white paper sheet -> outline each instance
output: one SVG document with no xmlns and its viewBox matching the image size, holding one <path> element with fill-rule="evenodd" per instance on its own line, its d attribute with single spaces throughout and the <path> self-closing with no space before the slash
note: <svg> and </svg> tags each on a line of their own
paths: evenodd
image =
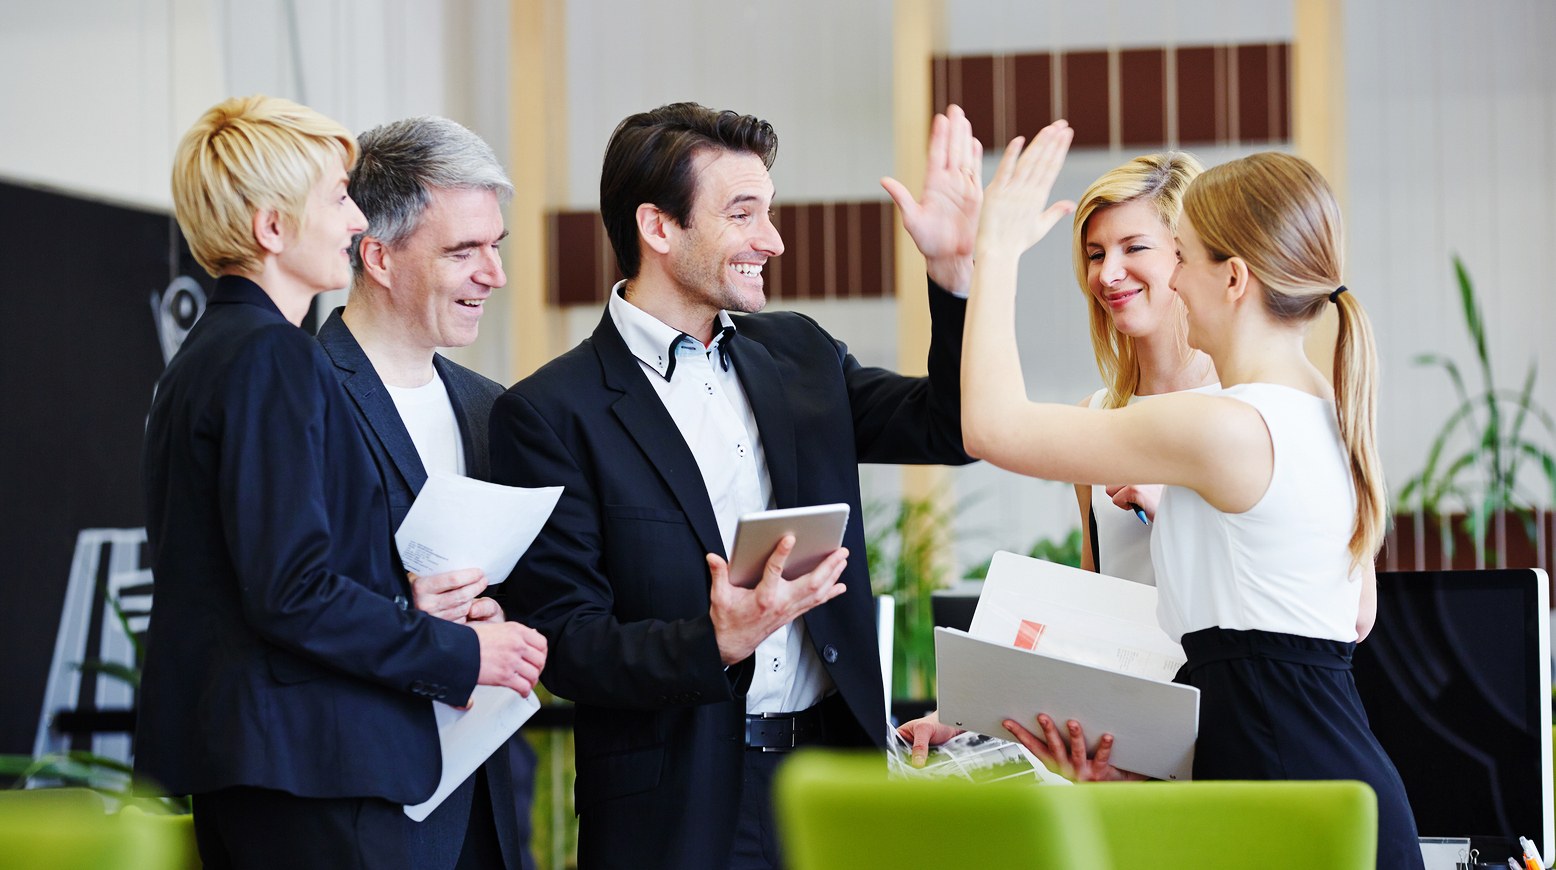
<svg viewBox="0 0 1556 870">
<path fill-rule="evenodd" d="M 1170 681 L 1186 658 L 1180 645 L 1171 640 L 1156 622 L 1156 587 L 1001 551 L 992 560 L 968 633 L 972 636 L 1129 673 Z"/>
<path fill-rule="evenodd" d="M 429 799 L 421 804 L 404 806 L 404 813 L 414 821 L 421 822 L 519 729 L 541 706 L 533 690 L 527 697 L 504 686 L 477 686 L 472 696 L 470 709 L 462 711 L 439 702 L 433 702 L 442 754 L 442 774 L 438 787 Z"/>
<path fill-rule="evenodd" d="M 564 487 L 524 488 L 499 485 L 457 475 L 435 472 L 426 482 L 394 537 L 405 569 L 421 576 L 479 566 L 484 571 L 489 585 L 503 582 L 534 539 L 556 505 Z"/>
</svg>

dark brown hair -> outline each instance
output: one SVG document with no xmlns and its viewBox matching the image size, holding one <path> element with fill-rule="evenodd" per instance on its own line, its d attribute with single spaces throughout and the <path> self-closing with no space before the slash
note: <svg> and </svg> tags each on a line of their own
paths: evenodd
<svg viewBox="0 0 1556 870">
<path fill-rule="evenodd" d="M 688 227 L 697 187 L 692 168 L 695 156 L 706 148 L 755 154 L 771 169 L 777 153 L 777 136 L 768 122 L 731 111 L 715 111 L 691 102 L 670 104 L 625 118 L 613 132 L 605 154 L 600 191 L 601 215 L 621 272 L 627 278 L 635 278 L 642 264 L 636 213 L 639 206 L 646 203 L 654 205 L 682 227 Z"/>
</svg>

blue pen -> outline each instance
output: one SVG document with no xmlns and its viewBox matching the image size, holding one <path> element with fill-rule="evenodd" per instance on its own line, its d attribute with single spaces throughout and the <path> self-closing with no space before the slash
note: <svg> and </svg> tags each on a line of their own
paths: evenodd
<svg viewBox="0 0 1556 870">
<path fill-rule="evenodd" d="M 1127 504 L 1135 513 L 1142 523 L 1148 526 L 1152 525 L 1141 507 L 1135 503 L 1131 502 Z"/>
</svg>

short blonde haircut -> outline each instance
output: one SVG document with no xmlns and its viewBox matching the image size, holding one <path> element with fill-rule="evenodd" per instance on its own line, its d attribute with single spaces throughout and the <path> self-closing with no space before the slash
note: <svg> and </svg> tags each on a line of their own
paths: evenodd
<svg viewBox="0 0 1556 870">
<path fill-rule="evenodd" d="M 1350 546 L 1354 568 L 1372 561 L 1381 544 L 1387 521 L 1387 493 L 1376 441 L 1378 365 L 1374 336 L 1366 312 L 1352 292 L 1331 296 L 1341 286 L 1344 242 L 1342 216 L 1332 190 L 1317 169 L 1303 159 L 1283 153 L 1261 152 L 1208 170 L 1192 184 L 1183 208 L 1210 257 L 1219 262 L 1239 256 L 1262 287 L 1263 306 L 1275 320 L 1288 323 L 1311 323 L 1333 300 L 1339 312 L 1338 334 L 1332 373 L 1338 422 L 1356 492 L 1357 509 Z"/>
<path fill-rule="evenodd" d="M 335 157 L 349 170 L 357 158 L 358 147 L 354 137 L 340 124 L 306 107 L 284 99 L 255 95 L 228 99 L 207 111 L 185 134 L 176 151 L 171 183 L 177 220 L 196 260 L 212 275 L 252 273 L 260 270 L 264 253 L 254 236 L 253 219 L 257 211 L 274 210 L 288 230 L 297 231 L 302 225 L 309 192 Z"/>
<path fill-rule="evenodd" d="M 1170 237 L 1175 235 L 1184 195 L 1190 184 L 1204 169 L 1193 156 L 1183 152 L 1165 152 L 1136 158 L 1102 175 L 1083 194 L 1074 216 L 1073 259 L 1078 283 L 1087 299 L 1092 344 L 1097 365 L 1106 389 L 1100 408 L 1116 408 L 1126 406 L 1138 387 L 1141 375 L 1133 338 L 1115 329 L 1108 307 L 1091 292 L 1088 281 L 1089 263 L 1086 240 L 1089 221 L 1096 213 L 1114 206 L 1135 202 L 1145 202 L 1151 205 Z M 1187 350 L 1183 361 L 1186 366 L 1193 357 L 1187 343 L 1187 312 L 1181 301 L 1175 299 L 1173 309 L 1181 345 Z"/>
</svg>

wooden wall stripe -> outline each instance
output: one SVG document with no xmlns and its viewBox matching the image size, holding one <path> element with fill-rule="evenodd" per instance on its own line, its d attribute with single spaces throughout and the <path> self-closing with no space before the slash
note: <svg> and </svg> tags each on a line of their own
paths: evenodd
<svg viewBox="0 0 1556 870">
<path fill-rule="evenodd" d="M 986 151 L 1000 148 L 1016 135 L 1030 136 L 1055 117 L 1065 116 L 1076 130 L 1075 147 L 1107 147 L 1116 142 L 1131 149 L 1160 147 L 1172 142 L 1184 145 L 1285 142 L 1291 139 L 1290 47 L 1285 43 L 1220 46 L 1154 47 L 1064 53 L 936 57 L 931 63 L 935 111 L 943 111 L 950 102 L 962 106 Z M 1053 105 L 1056 89 L 1061 105 Z"/>
<path fill-rule="evenodd" d="M 787 204 L 774 208 L 774 222 L 785 245 L 785 253 L 769 260 L 764 271 L 766 290 L 770 300 L 889 298 L 895 294 L 894 206 L 886 201 Z M 599 305 L 606 300 L 608 291 L 621 277 L 598 211 L 563 211 L 549 215 L 550 251 L 548 299 L 554 306 Z"/>
</svg>

